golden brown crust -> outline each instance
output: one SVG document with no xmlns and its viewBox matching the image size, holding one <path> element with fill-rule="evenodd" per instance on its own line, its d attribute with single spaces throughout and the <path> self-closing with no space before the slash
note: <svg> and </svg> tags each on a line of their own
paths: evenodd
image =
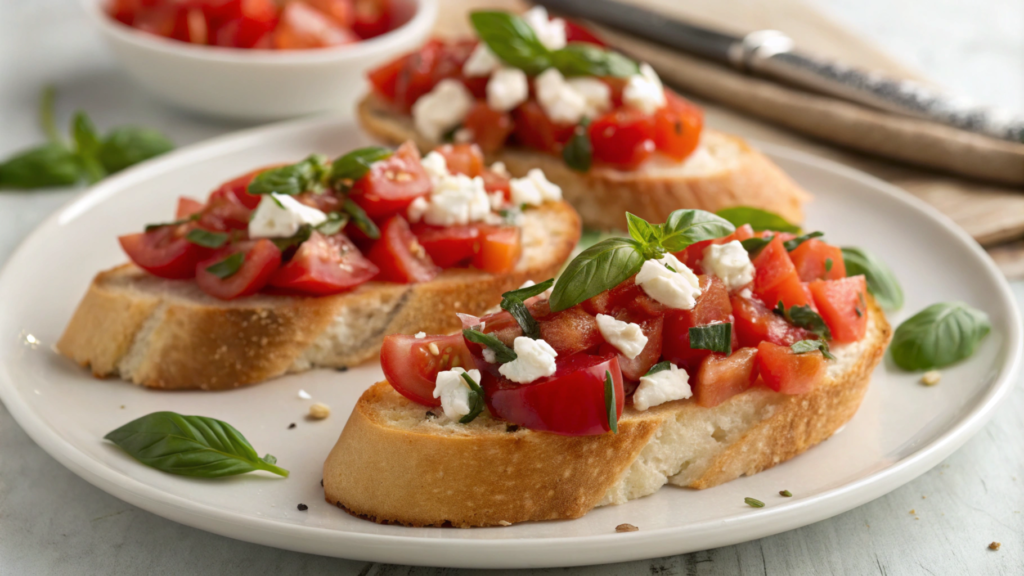
<svg viewBox="0 0 1024 576">
<path fill-rule="evenodd" d="M 531 168 L 541 168 L 548 178 L 562 188 L 564 198 L 578 210 L 585 226 L 598 229 L 625 229 L 625 212 L 629 211 L 652 222 L 663 222 L 674 209 L 692 208 L 716 211 L 726 207 L 741 205 L 758 207 L 777 213 L 792 222 L 801 222 L 803 218 L 802 204 L 811 198 L 774 164 L 740 138 L 705 128 L 702 139 L 706 148 L 717 158 L 724 158 L 722 169 L 698 175 L 682 175 L 665 171 L 643 172 L 626 172 L 597 168 L 585 174 L 570 170 L 560 158 L 523 149 L 508 148 L 488 157 L 488 161 L 502 161 L 514 176 L 523 176 Z M 438 144 L 427 139 L 415 130 L 409 117 L 397 113 L 378 97 L 370 94 L 359 103 L 357 115 L 364 129 L 384 141 L 395 144 L 412 139 L 425 152 Z"/>
<path fill-rule="evenodd" d="M 230 302 L 218 301 L 201 293 L 192 281 L 160 280 L 128 264 L 97 274 L 56 347 L 59 351 L 100 376 L 116 374 L 137 384 L 160 389 L 226 389 L 256 383 L 285 373 L 320 366 L 349 366 L 376 357 L 385 334 L 419 332 L 448 333 L 461 327 L 455 311 L 479 315 L 499 301 L 501 293 L 518 287 L 526 280 L 542 281 L 554 276 L 576 245 L 580 231 L 579 217 L 566 203 L 550 203 L 524 214 L 524 254 L 515 270 L 505 275 L 493 275 L 469 269 L 450 269 L 429 283 L 409 285 L 370 282 L 348 293 L 322 297 L 257 296 Z M 343 342 L 323 341 L 340 321 L 349 329 Z"/>
</svg>

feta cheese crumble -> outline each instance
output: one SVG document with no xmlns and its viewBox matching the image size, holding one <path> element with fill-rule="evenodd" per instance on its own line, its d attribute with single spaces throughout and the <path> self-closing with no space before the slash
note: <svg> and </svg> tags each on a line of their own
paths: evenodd
<svg viewBox="0 0 1024 576">
<path fill-rule="evenodd" d="M 426 333 L 422 331 L 416 333 L 414 337 L 418 339 L 422 339 L 426 337 Z"/>
<path fill-rule="evenodd" d="M 445 416 L 456 420 L 468 414 L 471 410 L 469 403 L 469 396 L 470 388 L 461 375 L 466 372 L 462 367 L 456 367 L 450 370 L 438 372 L 433 393 L 433 398 L 440 398 Z M 480 381 L 480 372 L 474 369 L 467 372 L 469 377 L 479 384 Z"/>
<path fill-rule="evenodd" d="M 422 220 L 423 216 L 429 208 L 429 202 L 426 197 L 420 196 L 413 200 L 407 209 L 407 218 L 410 223 L 416 223 Z"/>
<path fill-rule="evenodd" d="M 642 376 L 639 385 L 634 394 L 633 399 L 634 408 L 640 411 L 674 400 L 690 398 L 692 394 L 691 388 L 688 382 L 688 375 L 686 371 L 679 368 L 671 363 L 669 369 L 660 371 L 654 374 Z"/>
<path fill-rule="evenodd" d="M 612 108 L 611 93 L 611 89 L 606 83 L 596 78 L 590 77 L 579 77 L 567 80 L 567 84 L 576 92 L 583 97 L 586 104 L 585 115 L 592 119 L 604 112 Z"/>
<path fill-rule="evenodd" d="M 489 48 L 486 43 L 480 42 L 463 65 L 462 71 L 464 76 L 468 78 L 479 77 L 486 77 L 496 70 L 501 66 L 501 61 Z"/>
<path fill-rule="evenodd" d="M 317 209 L 303 204 L 291 196 L 272 193 L 262 198 L 249 223 L 248 230 L 250 238 L 280 238 L 293 236 L 303 224 L 315 226 L 327 221 L 327 214 Z"/>
<path fill-rule="evenodd" d="M 537 6 L 524 13 L 522 17 L 525 22 L 532 28 L 535 34 L 542 44 L 550 50 L 557 50 L 565 47 L 567 43 L 567 39 L 565 21 L 560 18 L 550 19 L 545 7 Z"/>
<path fill-rule="evenodd" d="M 625 105 L 636 109 L 646 114 L 652 114 L 667 104 L 662 84 L 657 74 L 649 64 L 640 64 L 640 73 L 630 77 L 623 92 L 623 101 Z"/>
<path fill-rule="evenodd" d="M 542 339 L 535 340 L 525 336 L 521 336 L 514 339 L 513 349 L 517 356 L 515 360 L 502 364 L 499 368 L 499 373 L 514 382 L 524 384 L 535 381 L 540 378 L 553 375 L 557 369 L 555 360 L 557 353 L 547 342 Z"/>
<path fill-rule="evenodd" d="M 521 70 L 514 68 L 501 68 L 493 73 L 486 86 L 486 93 L 488 106 L 497 111 L 505 112 L 513 109 L 528 99 L 529 95 L 529 86 L 526 74 Z"/>
<path fill-rule="evenodd" d="M 626 357 L 633 360 L 644 348 L 648 342 L 648 338 L 643 332 L 639 325 L 618 320 L 611 316 L 603 314 L 597 314 L 596 319 L 599 330 L 604 339 Z"/>
<path fill-rule="evenodd" d="M 450 78 L 441 81 L 428 93 L 418 99 L 412 106 L 412 116 L 417 130 L 427 138 L 437 141 L 441 140 L 445 132 L 457 126 L 463 121 L 475 102 L 473 95 L 469 91 L 462 82 Z"/>
<path fill-rule="evenodd" d="M 431 151 L 424 156 L 421 160 L 421 164 L 430 178 L 433 185 L 436 186 L 438 181 L 450 174 L 447 167 L 447 162 L 443 155 L 435 151 Z"/>
<path fill-rule="evenodd" d="M 747 251 L 737 239 L 724 244 L 712 244 L 705 248 L 701 265 L 706 272 L 722 279 L 729 291 L 739 289 L 753 281 L 755 268 L 751 262 Z"/>
<path fill-rule="evenodd" d="M 474 222 L 486 220 L 491 213 L 491 203 L 481 177 L 470 178 L 462 174 L 450 174 L 439 180 L 429 196 L 422 218 L 428 224 L 439 226 L 465 225 Z M 409 214 L 411 219 L 413 206 L 410 205 Z M 421 203 L 416 209 L 417 211 L 422 207 Z"/>
<path fill-rule="evenodd" d="M 558 70 L 554 68 L 549 68 L 535 78 L 534 85 L 537 101 L 553 122 L 567 124 L 577 124 L 587 112 L 588 107 L 586 98 L 572 87 Z"/>
<path fill-rule="evenodd" d="M 543 171 L 537 168 L 532 168 L 527 172 L 527 176 L 523 178 L 515 178 L 510 181 L 511 200 L 514 205 L 519 206 L 525 205 L 538 206 L 547 201 L 559 201 L 562 197 L 562 192 L 559 186 L 549 181 Z"/>
<path fill-rule="evenodd" d="M 696 299 L 701 293 L 699 280 L 695 274 L 672 254 L 667 254 L 658 260 L 649 260 L 645 261 L 635 280 L 641 287 L 647 295 L 669 308 L 687 310 L 692 309 L 696 303 Z"/>
<path fill-rule="evenodd" d="M 491 349 L 487 347 L 482 347 L 482 356 L 485 361 L 492 364 L 497 362 L 496 353 Z"/>
</svg>

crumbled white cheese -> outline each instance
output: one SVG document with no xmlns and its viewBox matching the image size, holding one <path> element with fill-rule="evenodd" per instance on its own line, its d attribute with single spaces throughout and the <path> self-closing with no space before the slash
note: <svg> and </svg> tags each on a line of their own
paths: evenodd
<svg viewBox="0 0 1024 576">
<path fill-rule="evenodd" d="M 542 339 L 535 340 L 525 336 L 521 336 L 514 339 L 513 349 L 517 356 L 515 360 L 502 364 L 499 368 L 499 372 L 511 381 L 522 384 L 532 382 L 540 378 L 553 375 L 557 369 L 555 360 L 557 353 L 547 342 Z"/>
<path fill-rule="evenodd" d="M 429 197 L 427 206 L 421 217 L 428 224 L 442 226 L 462 225 L 485 220 L 491 213 L 491 204 L 482 179 L 478 177 L 470 178 L 462 174 L 447 175 L 437 183 Z"/>
<path fill-rule="evenodd" d="M 562 192 L 559 186 L 549 181 L 543 171 L 538 168 L 532 168 L 527 172 L 527 176 L 523 178 L 515 178 L 510 181 L 511 200 L 514 205 L 519 206 L 525 205 L 538 206 L 547 201 L 559 201 L 562 197 Z"/>
<path fill-rule="evenodd" d="M 660 371 L 652 375 L 641 376 L 640 383 L 633 396 L 633 404 L 635 409 L 642 411 L 669 401 L 688 398 L 692 396 L 691 388 L 688 382 L 688 375 L 686 371 L 679 368 L 671 363 L 669 369 Z"/>
<path fill-rule="evenodd" d="M 649 64 L 643 63 L 640 67 L 640 74 L 634 75 L 630 77 L 623 92 L 623 103 L 627 106 L 634 108 L 646 114 L 652 114 L 667 104 L 662 84 L 657 74 Z"/>
<path fill-rule="evenodd" d="M 469 403 L 469 396 L 470 388 L 461 375 L 466 372 L 462 367 L 455 367 L 450 370 L 438 372 L 432 397 L 441 399 L 442 408 L 446 416 L 452 419 L 458 419 L 468 414 L 471 410 Z M 480 372 L 474 369 L 467 372 L 469 377 L 479 384 L 480 380 Z"/>
<path fill-rule="evenodd" d="M 508 178 L 510 177 L 510 173 L 508 172 L 507 168 L 504 163 L 500 161 L 497 161 L 490 165 L 490 170 L 496 174 L 503 177 Z"/>
<path fill-rule="evenodd" d="M 426 337 L 426 333 L 422 331 L 416 333 L 414 337 L 418 339 L 421 339 Z"/>
<path fill-rule="evenodd" d="M 298 392 L 298 397 L 301 399 L 306 399 L 304 400 L 312 399 L 312 397 L 309 393 L 304 390 L 300 389 Z"/>
<path fill-rule="evenodd" d="M 728 290 L 732 291 L 743 287 L 754 280 L 755 268 L 751 262 L 747 251 L 737 239 L 723 244 L 711 244 L 704 249 L 701 265 L 704 271 L 722 279 Z"/>
<path fill-rule="evenodd" d="M 506 205 L 506 198 L 504 193 L 500 191 L 496 191 L 488 194 L 488 196 L 492 210 L 497 211 L 503 209 Z"/>
<path fill-rule="evenodd" d="M 746 289 L 741 290 L 739 294 L 741 297 L 749 299 L 753 297 L 752 291 L 748 288 L 744 288 Z"/>
<path fill-rule="evenodd" d="M 496 353 L 491 349 L 486 346 L 482 348 L 482 356 L 485 361 L 492 364 L 497 362 Z"/>
<path fill-rule="evenodd" d="M 599 330 L 605 341 L 615 347 L 624 356 L 632 360 L 644 349 L 649 339 L 643 332 L 639 325 L 618 320 L 611 316 L 603 314 L 597 314 L 596 319 Z"/>
<path fill-rule="evenodd" d="M 550 68 L 535 78 L 534 83 L 535 94 L 538 102 L 549 118 L 556 123 L 569 124 L 576 124 L 587 114 L 588 106 L 586 98 L 572 87 L 558 70 L 554 68 Z"/>
<path fill-rule="evenodd" d="M 424 156 L 421 160 L 421 164 L 430 178 L 433 185 L 436 186 L 438 181 L 450 174 L 445 157 L 436 151 L 431 151 Z"/>
<path fill-rule="evenodd" d="M 559 18 L 550 19 L 545 8 L 541 6 L 536 6 L 525 13 L 522 17 L 525 22 L 533 29 L 536 36 L 544 46 L 551 50 L 557 50 L 565 47 L 567 43 L 566 29 L 564 20 Z"/>
<path fill-rule="evenodd" d="M 701 291 L 698 278 L 692 271 L 671 254 L 667 254 L 658 260 L 649 260 L 645 261 L 635 280 L 648 296 L 670 308 L 688 310 L 693 308 Z"/>
<path fill-rule="evenodd" d="M 514 68 L 501 68 L 493 73 L 486 86 L 486 93 L 488 106 L 497 111 L 510 111 L 528 99 L 529 95 L 529 86 L 526 74 L 521 70 Z"/>
<path fill-rule="evenodd" d="M 420 196 L 413 200 L 407 209 L 407 218 L 409 222 L 416 223 L 422 220 L 423 216 L 429 208 L 429 202 L 426 197 Z"/>
<path fill-rule="evenodd" d="M 490 74 L 501 66 L 501 62 L 497 56 L 490 50 L 486 43 L 480 42 L 463 65 L 462 72 L 464 76 L 468 78 L 489 76 Z"/>
<path fill-rule="evenodd" d="M 585 115 L 592 119 L 611 108 L 612 106 L 610 87 L 604 82 L 596 78 L 590 77 L 578 77 L 567 80 L 567 84 L 576 92 L 582 96 L 586 104 Z"/>
<path fill-rule="evenodd" d="M 291 196 L 272 193 L 262 198 L 253 215 L 248 227 L 248 233 L 251 238 L 279 238 L 293 236 L 304 223 L 315 226 L 327 221 L 327 217 L 325 213 L 315 208 L 303 204 Z"/>
<path fill-rule="evenodd" d="M 431 140 L 440 141 L 444 133 L 460 124 L 465 118 L 475 101 L 473 96 L 461 81 L 448 78 L 441 81 L 428 93 L 419 98 L 412 106 L 412 114 L 415 126 L 420 133 Z"/>
</svg>

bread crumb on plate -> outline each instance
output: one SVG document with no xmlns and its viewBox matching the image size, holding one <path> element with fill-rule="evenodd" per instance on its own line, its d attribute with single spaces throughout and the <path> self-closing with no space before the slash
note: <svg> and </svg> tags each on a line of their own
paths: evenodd
<svg viewBox="0 0 1024 576">
<path fill-rule="evenodd" d="M 1000 549 L 1002 543 L 994 541 L 990 543 L 988 547 L 990 550 L 997 551 Z"/>
<path fill-rule="evenodd" d="M 939 383 L 942 377 L 942 373 L 937 370 L 931 370 L 923 374 L 920 380 L 921 383 L 926 386 L 933 386 Z"/>
<path fill-rule="evenodd" d="M 328 418 L 330 415 L 330 407 L 322 403 L 315 403 L 309 407 L 309 417 L 313 419 L 319 420 Z"/>
<path fill-rule="evenodd" d="M 640 529 L 632 524 L 624 523 L 616 526 L 616 532 L 634 532 Z"/>
</svg>

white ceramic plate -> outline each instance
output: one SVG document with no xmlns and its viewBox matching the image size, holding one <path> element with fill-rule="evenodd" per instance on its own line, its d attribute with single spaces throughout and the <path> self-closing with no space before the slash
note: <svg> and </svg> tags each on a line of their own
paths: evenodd
<svg viewBox="0 0 1024 576">
<path fill-rule="evenodd" d="M 29 435 L 50 454 L 82 478 L 119 498 L 172 520 L 239 539 L 305 552 L 392 563 L 495 568 L 597 564 L 668 555 L 726 545 L 774 534 L 825 519 L 883 495 L 934 466 L 979 430 L 1012 387 L 1020 362 L 1023 332 L 1010 289 L 981 249 L 937 212 L 892 187 L 856 171 L 790 151 L 768 148 L 770 155 L 816 198 L 809 208 L 808 228 L 825 230 L 829 240 L 842 245 L 860 245 L 882 256 L 898 274 L 907 296 L 906 309 L 890 317 L 894 324 L 930 303 L 959 299 L 986 310 L 993 322 L 993 331 L 972 359 L 946 371 L 939 387 L 918 385 L 917 375 L 898 372 L 888 361 L 878 369 L 859 413 L 838 435 L 798 458 L 757 475 L 702 492 L 667 487 L 650 497 L 619 506 L 596 509 L 581 519 L 475 530 L 421 529 L 378 525 L 352 517 L 325 502 L 320 485 L 322 463 L 362 390 L 382 376 L 378 365 L 366 365 L 344 372 L 316 371 L 230 392 L 155 392 L 114 380 L 97 380 L 51 350 L 94 273 L 124 260 L 114 236 L 169 217 L 179 194 L 201 195 L 222 181 L 260 165 L 298 159 L 311 152 L 340 153 L 367 141 L 352 124 L 342 118 L 319 118 L 253 130 L 184 149 L 110 179 L 88 191 L 42 224 L 11 258 L 0 279 L 0 398 Z M 288 480 L 254 474 L 214 481 L 175 477 L 141 466 L 101 437 L 129 420 L 159 409 L 210 416 L 235 424 L 261 453 L 270 452 L 292 473 Z M 298 399 L 300 388 L 332 407 L 332 417 L 312 423 L 303 418 L 311 401 Z M 639 526 L 639 532 L 615 534 L 614 526 L 626 522 Z M 747 495 L 766 501 L 767 507 L 754 510 L 743 503 Z M 776 493 L 788 488 L 795 496 L 786 500 Z"/>
</svg>

